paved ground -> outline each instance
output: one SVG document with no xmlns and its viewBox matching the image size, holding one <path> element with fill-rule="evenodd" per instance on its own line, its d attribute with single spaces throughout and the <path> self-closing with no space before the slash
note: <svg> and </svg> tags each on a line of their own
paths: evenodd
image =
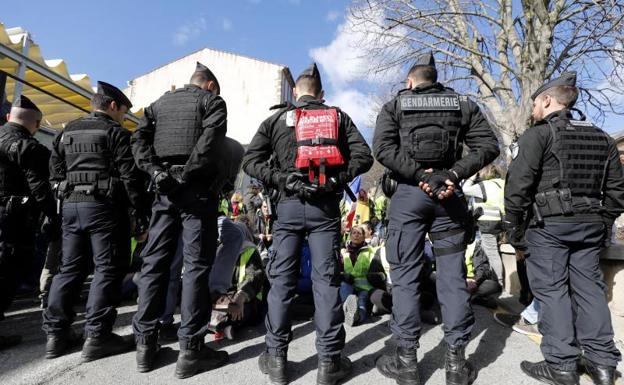
<svg viewBox="0 0 624 385">
<path fill-rule="evenodd" d="M 80 384 L 195 384 L 210 385 L 269 384 L 257 368 L 257 357 L 264 347 L 263 326 L 246 330 L 238 335 L 236 341 L 216 345 L 231 354 L 231 363 L 225 367 L 184 380 L 174 379 L 173 374 L 178 348 L 176 344 L 168 345 L 159 363 L 159 368 L 148 374 L 140 374 L 135 371 L 135 360 L 133 352 L 85 364 L 80 363 L 79 351 L 51 361 L 43 359 L 44 335 L 40 328 L 40 312 L 30 299 L 18 302 L 2 325 L 3 333 L 12 332 L 23 334 L 24 343 L 14 349 L 0 353 L 0 385 L 39 384 L 61 385 Z M 500 326 L 493 321 L 490 311 L 480 307 L 475 307 L 477 319 L 472 340 L 467 349 L 470 361 L 479 369 L 479 375 L 475 384 L 488 384 L 532 385 L 537 383 L 521 373 L 519 365 L 522 360 L 541 360 L 539 346 L 530 339 Z M 345 384 L 367 384 L 384 385 L 395 383 L 380 375 L 374 367 L 375 358 L 381 353 L 390 349 L 387 343 L 390 334 L 385 316 L 365 325 L 347 329 L 347 345 L 344 351 L 354 363 L 355 373 Z M 291 384 L 314 384 L 317 364 L 314 345 L 314 328 L 311 322 L 298 322 L 294 328 L 294 338 L 289 351 Z M 441 326 L 426 328 L 423 333 L 419 355 L 421 380 L 427 384 L 444 384 L 444 346 L 440 343 L 442 334 Z M 130 322 L 136 306 L 125 306 L 120 309 L 116 332 L 128 336 L 131 332 Z M 83 319 L 79 318 L 76 328 L 81 329 Z M 581 384 L 591 384 L 585 378 Z"/>
</svg>

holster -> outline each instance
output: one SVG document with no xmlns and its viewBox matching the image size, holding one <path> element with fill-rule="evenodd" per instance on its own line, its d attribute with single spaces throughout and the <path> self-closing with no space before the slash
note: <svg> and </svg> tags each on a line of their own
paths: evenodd
<svg viewBox="0 0 624 385">
<path fill-rule="evenodd" d="M 573 207 L 572 194 L 570 188 L 563 188 L 565 189 L 552 190 L 536 194 L 535 199 L 534 213 L 536 219 L 540 217 L 543 218 L 554 216 L 568 216 L 574 213 Z"/>
</svg>

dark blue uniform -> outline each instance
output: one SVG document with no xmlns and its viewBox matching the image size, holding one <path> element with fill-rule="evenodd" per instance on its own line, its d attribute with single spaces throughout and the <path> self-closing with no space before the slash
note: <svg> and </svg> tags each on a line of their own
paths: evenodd
<svg viewBox="0 0 624 385">
<path fill-rule="evenodd" d="M 74 304 L 89 268 L 91 256 L 95 267 L 86 309 L 85 333 L 87 337 L 104 338 L 110 335 L 117 315 L 116 308 L 121 296 L 121 282 L 129 264 L 130 234 L 128 211 L 132 208 L 145 215 L 145 193 L 141 175 L 134 163 L 130 145 L 130 132 L 103 112 L 94 112 L 89 116 L 69 123 L 62 133 L 55 138 L 50 164 L 51 180 L 58 184 L 59 194 L 63 195 L 62 214 L 62 246 L 63 254 L 59 273 L 53 278 L 48 300 L 48 307 L 43 314 L 43 329 L 49 335 L 60 335 L 67 332 L 75 317 Z"/>
</svg>

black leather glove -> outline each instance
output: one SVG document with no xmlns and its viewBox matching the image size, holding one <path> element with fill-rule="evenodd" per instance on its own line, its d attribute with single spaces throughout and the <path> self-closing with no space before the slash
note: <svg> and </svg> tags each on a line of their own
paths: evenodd
<svg viewBox="0 0 624 385">
<path fill-rule="evenodd" d="M 522 216 L 511 214 L 513 213 L 508 213 L 505 217 L 503 221 L 503 226 L 506 233 L 507 241 L 517 250 L 526 251 L 527 247 L 525 239 L 525 227 Z"/>
<path fill-rule="evenodd" d="M 311 198 L 314 194 L 318 193 L 318 187 L 308 184 L 303 181 L 305 177 L 302 173 L 292 173 L 287 176 L 285 181 L 284 190 L 301 198 L 306 199 Z"/>
<path fill-rule="evenodd" d="M 60 239 L 62 234 L 61 223 L 61 216 L 56 215 L 52 217 L 46 216 L 43 221 L 41 227 L 41 232 L 48 242 L 56 241 Z"/>
<path fill-rule="evenodd" d="M 420 177 L 420 182 L 428 184 L 431 189 L 434 198 L 437 199 L 438 195 L 446 192 L 447 188 L 446 180 L 448 180 L 448 176 L 443 172 L 434 171 L 430 173 L 423 173 Z"/>
<path fill-rule="evenodd" d="M 342 192 L 350 180 L 348 173 L 343 171 L 334 176 L 327 178 L 325 185 L 319 186 L 319 190 L 324 193 Z"/>
<path fill-rule="evenodd" d="M 156 192 L 166 195 L 170 193 L 176 189 L 179 185 L 178 181 L 170 175 L 169 171 L 162 170 L 158 170 L 160 171 L 155 171 L 153 177 L 153 181 Z"/>
</svg>

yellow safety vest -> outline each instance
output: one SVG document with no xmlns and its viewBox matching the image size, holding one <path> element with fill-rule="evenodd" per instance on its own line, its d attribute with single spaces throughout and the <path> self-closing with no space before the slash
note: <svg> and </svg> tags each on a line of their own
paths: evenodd
<svg viewBox="0 0 624 385">
<path fill-rule="evenodd" d="M 505 212 L 504 205 L 504 180 L 498 178 L 496 179 L 486 180 L 479 183 L 482 193 L 484 198 L 482 202 L 478 202 L 475 198 L 474 209 L 481 207 L 483 210 L 483 214 L 477 219 L 480 221 L 501 221 Z"/>
<path fill-rule="evenodd" d="M 385 272 L 387 279 L 387 283 L 392 284 L 391 278 L 390 275 L 390 265 L 387 259 L 386 254 L 386 250 L 385 246 L 381 246 L 379 249 L 380 256 L 380 260 Z"/>
<path fill-rule="evenodd" d="M 342 251 L 344 270 L 346 274 L 351 274 L 354 278 L 354 285 L 356 289 L 361 290 L 368 291 L 372 289 L 372 287 L 369 283 L 367 277 L 369 270 L 371 261 L 374 256 L 374 249 L 370 246 L 364 246 L 359 252 L 355 265 L 352 264 L 349 254 L 345 248 Z"/>
<path fill-rule="evenodd" d="M 239 265 L 238 284 L 242 283 L 246 277 L 246 266 L 249 261 L 256 250 L 256 246 L 250 246 L 244 250 L 240 257 Z M 258 300 L 262 301 L 263 296 L 261 289 L 260 292 L 255 296 Z"/>
</svg>

